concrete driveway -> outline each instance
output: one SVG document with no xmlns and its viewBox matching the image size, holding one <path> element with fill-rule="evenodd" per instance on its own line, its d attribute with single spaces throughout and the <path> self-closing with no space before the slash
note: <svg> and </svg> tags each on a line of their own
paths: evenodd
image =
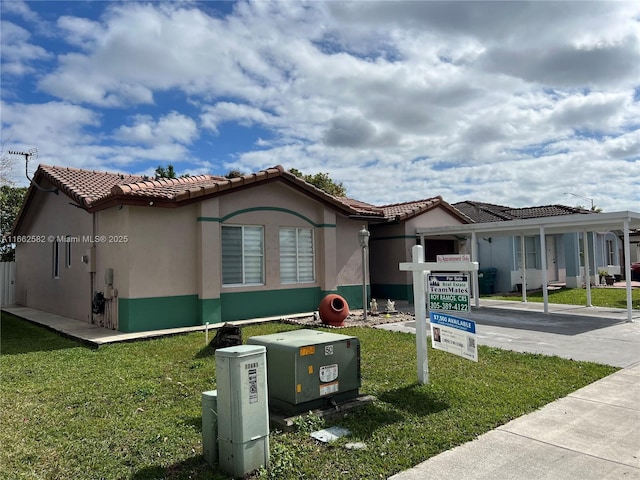
<svg viewBox="0 0 640 480">
<path fill-rule="evenodd" d="M 626 311 L 621 309 L 559 305 L 550 306 L 550 314 L 542 313 L 543 304 L 481 300 L 481 308 L 472 308 L 472 313 L 453 315 L 475 321 L 478 343 L 484 345 L 516 351 L 558 356 L 576 360 L 590 361 L 624 368 L 640 362 L 640 311 L 634 311 L 634 322 L 626 322 Z M 380 325 L 376 328 L 415 333 L 415 322 L 397 323 Z M 402 310 L 411 310 L 411 306 L 403 306 Z"/>
</svg>

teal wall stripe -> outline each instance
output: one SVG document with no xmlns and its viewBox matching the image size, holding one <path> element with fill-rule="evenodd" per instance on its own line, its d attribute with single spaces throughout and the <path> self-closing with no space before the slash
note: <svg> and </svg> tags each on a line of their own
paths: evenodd
<svg viewBox="0 0 640 480">
<path fill-rule="evenodd" d="M 221 301 L 222 321 L 229 321 L 282 315 L 305 312 L 311 312 L 317 310 L 321 298 L 321 292 L 319 287 L 302 288 L 225 293 L 221 293 Z"/>
<path fill-rule="evenodd" d="M 273 211 L 290 214 L 298 217 L 304 220 L 304 221 L 317 228 L 336 228 L 336 224 L 317 224 L 307 217 L 299 213 L 289 209 L 278 207 L 271 207 L 265 206 L 263 207 L 255 207 L 238 210 L 221 217 L 197 217 L 197 222 L 217 222 L 221 223 L 226 221 L 235 216 L 246 213 L 257 211 Z"/>
<path fill-rule="evenodd" d="M 135 332 L 200 325 L 200 315 L 198 311 L 198 295 L 184 295 L 182 296 L 160 297 L 131 299 L 119 297 L 118 302 L 118 330 L 124 332 Z"/>
<path fill-rule="evenodd" d="M 321 298 L 330 293 L 337 293 L 345 298 L 350 309 L 362 309 L 362 287 L 358 285 L 338 286 L 337 291 L 323 291 L 317 286 L 312 287 L 244 292 L 222 293 L 220 298 L 212 299 L 201 299 L 196 295 L 191 295 L 129 299 L 120 297 L 118 301 L 119 332 L 135 332 L 203 325 L 207 323 L 214 324 L 221 322 L 275 316 L 285 316 L 289 314 L 317 311 Z"/>
</svg>

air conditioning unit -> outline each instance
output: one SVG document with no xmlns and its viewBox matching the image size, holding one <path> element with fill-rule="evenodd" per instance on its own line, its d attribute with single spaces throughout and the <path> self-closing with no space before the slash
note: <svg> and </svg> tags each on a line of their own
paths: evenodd
<svg viewBox="0 0 640 480">
<path fill-rule="evenodd" d="M 294 415 L 325 406 L 331 405 L 358 397 L 361 381 L 360 354 L 360 343 L 357 337 L 343 335 L 307 329 L 298 330 L 248 338 L 247 344 L 266 346 L 268 387 L 269 393 L 269 407 L 282 413 Z"/>
</svg>

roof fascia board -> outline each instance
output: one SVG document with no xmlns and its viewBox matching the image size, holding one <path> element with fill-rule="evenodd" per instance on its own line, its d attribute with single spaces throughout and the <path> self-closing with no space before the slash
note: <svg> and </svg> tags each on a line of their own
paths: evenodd
<svg viewBox="0 0 640 480">
<path fill-rule="evenodd" d="M 622 211 L 614 212 L 587 214 L 575 214 L 531 219 L 481 223 L 453 226 L 434 227 L 418 229 L 417 235 L 424 235 L 462 234 L 481 233 L 500 233 L 506 235 L 538 234 L 542 226 L 547 234 L 587 231 L 614 230 L 620 230 L 626 220 L 631 228 L 640 228 L 640 212 Z"/>
</svg>

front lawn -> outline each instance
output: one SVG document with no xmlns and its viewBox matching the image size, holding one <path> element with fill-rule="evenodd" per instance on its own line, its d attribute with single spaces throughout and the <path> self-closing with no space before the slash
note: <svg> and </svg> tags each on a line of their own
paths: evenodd
<svg viewBox="0 0 640 480">
<path fill-rule="evenodd" d="M 200 333 L 112 345 L 93 350 L 14 317 L 2 313 L 0 369 L 0 479 L 224 479 L 228 476 L 207 466 L 201 455 L 201 392 L 215 388 L 215 359 Z M 523 354 L 479 346 L 479 364 L 439 351 L 429 350 L 430 385 L 417 385 L 415 335 L 354 327 L 338 332 L 359 337 L 362 345 L 362 393 L 376 395 L 377 401 L 336 423 L 350 429 L 353 435 L 328 446 L 313 441 L 307 434 L 321 423 L 310 419 L 301 422 L 298 432 L 271 432 L 271 471 L 255 475 L 264 478 L 374 479 L 387 477 L 531 411 L 617 370 L 612 367 L 529 354 Z M 298 328 L 290 325 L 274 323 L 243 327 L 244 338 Z M 345 442 L 365 442 L 367 450 L 350 450 L 343 447 Z"/>
<path fill-rule="evenodd" d="M 606 288 L 600 287 L 591 289 L 592 306 L 626 309 L 626 289 L 618 288 Z M 580 288 L 569 289 L 567 288 L 560 288 L 560 289 L 548 291 L 548 299 L 549 303 L 557 304 L 580 305 L 586 305 L 587 299 L 586 289 Z M 513 295 L 499 295 L 484 295 L 483 298 L 488 298 L 500 300 L 513 300 L 517 301 L 521 298 L 521 294 Z M 632 309 L 640 309 L 640 289 L 632 288 Z M 527 300 L 534 302 L 543 302 L 543 294 L 542 290 L 527 293 Z"/>
</svg>

